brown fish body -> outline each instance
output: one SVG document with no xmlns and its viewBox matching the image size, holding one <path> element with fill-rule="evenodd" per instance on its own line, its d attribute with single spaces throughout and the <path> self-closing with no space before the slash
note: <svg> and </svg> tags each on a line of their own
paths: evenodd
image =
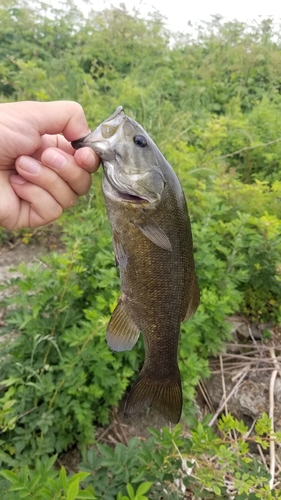
<svg viewBox="0 0 281 500">
<path fill-rule="evenodd" d="M 124 184 L 121 178 L 124 172 L 120 171 L 120 178 L 112 180 L 114 165 L 111 158 L 109 167 L 102 155 L 112 158 L 112 152 L 103 152 L 86 138 L 85 142 L 101 155 L 105 171 L 103 182 L 103 194 L 112 231 L 114 251 L 120 270 L 122 295 L 108 325 L 107 340 L 109 345 L 114 351 L 130 350 L 137 341 L 140 330 L 143 334 L 145 347 L 145 360 L 142 370 L 127 399 L 125 407 L 125 416 L 133 416 L 146 407 L 152 407 L 172 422 L 177 422 L 181 416 L 182 400 L 180 375 L 177 363 L 178 342 L 181 322 L 191 316 L 199 305 L 199 292 L 195 273 L 191 231 L 186 201 L 179 182 L 172 168 L 149 137 L 138 124 L 124 115 L 123 124 L 124 131 L 121 141 L 126 142 L 122 149 L 122 162 L 127 164 L 132 156 L 137 155 L 133 163 L 137 166 L 127 172 L 133 187 L 131 191 L 130 185 Z M 148 145 L 139 147 L 136 152 L 127 146 L 127 141 L 140 135 L 149 141 Z M 151 172 L 147 165 L 150 161 L 155 168 Z M 146 173 L 142 176 L 138 176 L 138 168 Z M 118 114 L 118 109 L 113 116 L 113 125 Z M 104 123 L 112 123 L 111 117 Z M 119 150 L 114 151 L 118 158 Z"/>
</svg>

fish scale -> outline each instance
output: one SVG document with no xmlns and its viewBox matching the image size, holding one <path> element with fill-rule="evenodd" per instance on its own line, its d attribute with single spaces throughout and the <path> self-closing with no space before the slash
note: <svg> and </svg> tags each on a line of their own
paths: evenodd
<svg viewBox="0 0 281 500">
<path fill-rule="evenodd" d="M 115 112 L 89 135 L 73 143 L 74 148 L 89 146 L 100 156 L 104 171 L 103 184 L 103 192 L 107 213 L 111 227 L 116 261 L 119 266 L 122 293 L 107 328 L 107 341 L 110 348 L 116 351 L 132 349 L 142 331 L 145 348 L 145 360 L 141 371 L 129 394 L 125 404 L 124 413 L 126 417 L 131 417 L 149 406 L 164 415 L 169 421 L 176 423 L 180 418 L 182 407 L 182 395 L 180 374 L 177 362 L 180 323 L 193 315 L 199 305 L 200 295 L 195 270 L 191 229 L 186 201 L 179 181 L 174 171 L 150 137 L 140 125 L 125 114 L 121 106 Z"/>
</svg>

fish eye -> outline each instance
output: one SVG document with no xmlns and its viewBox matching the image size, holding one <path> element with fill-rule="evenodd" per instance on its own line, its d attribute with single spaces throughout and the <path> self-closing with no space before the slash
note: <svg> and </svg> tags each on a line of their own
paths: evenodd
<svg viewBox="0 0 281 500">
<path fill-rule="evenodd" d="M 147 146 L 147 140 L 145 136 L 141 134 L 136 134 L 133 139 L 135 144 L 139 147 L 143 148 Z"/>
</svg>

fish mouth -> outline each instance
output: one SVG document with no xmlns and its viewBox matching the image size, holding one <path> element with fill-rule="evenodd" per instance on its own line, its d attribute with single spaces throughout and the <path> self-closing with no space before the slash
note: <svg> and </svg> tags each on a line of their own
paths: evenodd
<svg viewBox="0 0 281 500">
<path fill-rule="evenodd" d="M 89 136 L 85 136 L 77 140 L 71 142 L 72 147 L 76 150 L 81 149 L 79 148 L 85 147 L 84 140 Z"/>
<path fill-rule="evenodd" d="M 140 196 L 121 189 L 116 187 L 106 175 L 104 177 L 104 181 L 106 181 L 106 184 L 103 184 L 103 192 L 107 194 L 107 196 L 108 196 L 116 201 L 138 205 L 149 204 L 149 200 L 146 198 Z"/>
<path fill-rule="evenodd" d="M 135 195 L 130 194 L 117 191 L 120 198 L 125 201 L 132 203 L 142 204 L 143 203 L 148 203 L 148 200 Z"/>
</svg>

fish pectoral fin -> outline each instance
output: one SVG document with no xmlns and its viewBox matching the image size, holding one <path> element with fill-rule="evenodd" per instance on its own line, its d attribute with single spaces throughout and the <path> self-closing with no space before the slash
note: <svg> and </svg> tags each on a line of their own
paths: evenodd
<svg viewBox="0 0 281 500">
<path fill-rule="evenodd" d="M 190 295 L 189 293 L 190 299 L 188 305 L 188 307 L 184 317 L 181 321 L 187 321 L 196 311 L 199 305 L 200 301 L 200 292 L 196 275 L 194 271 L 191 283 L 190 290 Z"/>
<path fill-rule="evenodd" d="M 172 251 L 172 246 L 170 241 L 168 237 L 158 224 L 149 216 L 143 211 L 142 212 L 145 217 L 144 221 L 140 223 L 138 222 L 133 222 L 134 225 L 150 240 L 156 245 L 166 250 Z"/>
<path fill-rule="evenodd" d="M 114 351 L 122 351 L 131 350 L 134 346 L 138 340 L 140 331 L 126 311 L 121 297 L 112 315 L 107 328 L 106 337 L 107 342 L 110 348 Z"/>
<path fill-rule="evenodd" d="M 139 377 L 133 386 L 125 403 L 124 414 L 125 417 L 133 417 L 146 408 L 151 408 L 164 416 L 168 420 L 173 423 L 177 423 L 180 419 L 182 408 L 182 395 L 180 373 L 178 369 L 174 377 L 162 381 L 151 376 L 147 376 L 145 373 L 141 373 Z"/>
<path fill-rule="evenodd" d="M 112 235 L 113 239 L 113 245 L 115 256 L 116 263 L 123 268 L 126 269 L 127 264 L 128 260 L 128 256 L 120 240 L 120 237 L 117 231 L 114 230 Z"/>
</svg>

